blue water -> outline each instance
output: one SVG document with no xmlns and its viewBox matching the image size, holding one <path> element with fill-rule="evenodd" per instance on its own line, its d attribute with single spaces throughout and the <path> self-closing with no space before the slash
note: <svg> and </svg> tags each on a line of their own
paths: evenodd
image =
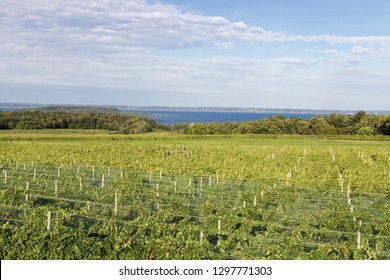
<svg viewBox="0 0 390 280">
<path fill-rule="evenodd" d="M 145 114 L 145 116 L 158 122 L 162 124 L 170 125 L 184 123 L 195 123 L 199 122 L 208 123 L 216 122 L 220 123 L 227 122 L 235 122 L 252 121 L 271 117 L 272 116 L 281 115 L 285 117 L 285 118 L 296 117 L 304 119 L 308 119 L 319 114 L 282 113 L 284 114 L 276 113 L 265 113 L 243 112 L 210 112 L 188 111 L 169 111 L 135 110 L 126 110 L 126 112 L 135 112 Z"/>
</svg>

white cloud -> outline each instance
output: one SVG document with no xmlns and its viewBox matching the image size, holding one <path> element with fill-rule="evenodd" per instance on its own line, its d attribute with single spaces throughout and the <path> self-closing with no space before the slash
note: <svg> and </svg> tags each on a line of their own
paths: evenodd
<svg viewBox="0 0 390 280">
<path fill-rule="evenodd" d="M 360 54 L 372 54 L 373 52 L 373 48 L 365 47 L 364 47 L 360 45 L 356 45 L 358 46 L 354 46 L 351 48 L 351 52 L 353 53 Z"/>
<path fill-rule="evenodd" d="M 308 48 L 303 51 L 311 53 L 317 53 L 329 55 L 340 55 L 341 53 L 341 52 L 335 49 L 316 49 Z"/>
<path fill-rule="evenodd" d="M 50 2 L 37 0 L 27 1 L 19 1 L 3 0 L 0 7 L 2 11 L 0 21 L 3 33 L 20 40 L 26 39 L 30 41 L 50 40 L 72 43 L 92 44 L 97 43 L 107 43 L 147 47 L 170 48 L 178 48 L 211 44 L 215 42 L 228 42 L 234 40 L 276 41 L 285 39 L 283 34 L 266 31 L 257 27 L 248 27 L 244 22 L 231 22 L 225 18 L 216 16 L 212 17 L 190 13 L 175 6 L 154 2 L 149 2 L 142 0 L 121 0 L 95 1 L 55 0 Z"/>
<path fill-rule="evenodd" d="M 307 67 L 319 65 L 324 63 L 326 61 L 323 59 L 306 58 L 294 57 L 283 57 L 285 58 L 280 58 L 275 61 L 279 62 L 282 65 L 284 69 L 289 71 L 300 68 L 305 68 Z"/>
<path fill-rule="evenodd" d="M 365 55 L 383 57 L 390 56 L 390 46 L 388 47 L 366 47 L 361 45 L 358 45 L 351 47 L 350 52 L 357 55 Z"/>
<path fill-rule="evenodd" d="M 346 36 L 326 35 L 313 35 L 309 36 L 303 36 L 299 38 L 304 42 L 324 42 L 332 44 L 344 44 L 357 45 L 355 44 L 369 45 L 390 46 L 390 36 Z"/>
<path fill-rule="evenodd" d="M 204 45 L 204 44 L 217 45 L 230 44 L 231 41 L 238 40 L 261 42 L 290 42 L 294 41 L 309 42 L 323 42 L 334 44 L 390 45 L 390 36 L 349 36 L 315 35 L 310 36 L 294 35 L 264 30 L 260 27 L 252 27 L 242 22 L 232 22 L 223 17 L 194 14 L 176 6 L 143 0 L 115 0 L 97 1 L 53 0 L 49 2 L 41 0 L 22 1 L 2 0 L 0 7 L 0 20 L 2 33 L 15 39 L 32 41 L 36 43 L 40 41 L 51 41 L 72 44 L 116 44 L 128 46 L 154 47 L 161 48 L 179 48 Z"/>
</svg>

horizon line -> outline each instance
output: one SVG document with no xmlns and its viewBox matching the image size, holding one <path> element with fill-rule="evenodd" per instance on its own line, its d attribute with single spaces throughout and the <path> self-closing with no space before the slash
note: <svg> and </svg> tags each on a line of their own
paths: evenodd
<svg viewBox="0 0 390 280">
<path fill-rule="evenodd" d="M 150 108 L 173 109 L 228 109 L 251 110 L 277 110 L 284 111 L 282 110 L 291 111 L 311 111 L 334 112 L 357 112 L 361 111 L 370 112 L 390 112 L 390 110 L 380 109 L 324 109 L 312 108 L 308 109 L 302 108 L 281 108 L 273 107 L 275 108 L 263 107 L 254 107 L 232 106 L 180 106 L 158 105 L 124 105 L 102 104 L 88 104 L 66 103 L 45 103 L 23 102 L 0 102 L 0 104 L 11 106 L 7 108 L 14 108 L 18 105 L 22 105 L 29 106 L 24 108 L 40 106 L 46 107 L 51 106 L 62 106 L 69 107 L 67 106 L 84 107 L 100 107 L 121 108 L 125 107 L 130 108 Z"/>
</svg>

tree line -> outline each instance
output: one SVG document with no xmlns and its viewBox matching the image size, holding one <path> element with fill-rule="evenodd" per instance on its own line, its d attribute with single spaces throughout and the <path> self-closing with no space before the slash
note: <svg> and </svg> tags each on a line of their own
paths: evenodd
<svg viewBox="0 0 390 280">
<path fill-rule="evenodd" d="M 382 115 L 368 114 L 364 111 L 360 111 L 353 115 L 348 115 L 332 113 L 328 116 L 317 115 L 309 119 L 302 119 L 297 117 L 287 118 L 280 115 L 254 121 L 242 122 L 207 123 L 180 124 L 169 126 L 160 124 L 146 117 L 134 116 L 127 115 L 120 112 L 105 111 L 99 112 L 100 111 L 54 110 L 23 110 L 8 112 L 0 111 L 0 129 L 97 129 L 109 130 L 117 133 L 132 134 L 143 133 L 157 131 L 170 131 L 196 135 L 215 134 L 286 134 L 309 135 L 390 135 L 390 115 Z"/>
<path fill-rule="evenodd" d="M 346 115 L 333 113 L 328 116 L 322 116 L 318 115 L 308 119 L 302 119 L 297 117 L 285 118 L 281 115 L 274 116 L 264 119 L 260 119 L 255 121 L 241 122 L 209 123 L 198 123 L 186 125 L 176 125 L 176 129 L 181 130 L 187 134 L 279 134 L 317 135 L 390 135 L 390 115 L 380 115 L 368 114 L 363 111 L 360 111 L 353 115 Z"/>
<path fill-rule="evenodd" d="M 0 129 L 100 129 L 113 131 L 119 133 L 130 134 L 134 134 L 150 132 L 158 130 L 168 130 L 167 126 L 158 123 L 148 118 L 136 116 L 129 116 L 125 114 L 110 112 L 95 112 L 68 110 L 64 111 L 52 110 L 24 110 L 20 111 L 14 111 L 8 112 L 0 111 Z"/>
</svg>

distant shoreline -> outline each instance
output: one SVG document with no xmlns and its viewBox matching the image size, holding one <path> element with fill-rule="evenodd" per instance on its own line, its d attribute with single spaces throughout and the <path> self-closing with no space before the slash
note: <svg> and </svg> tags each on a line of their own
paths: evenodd
<svg viewBox="0 0 390 280">
<path fill-rule="evenodd" d="M 47 104 L 25 103 L 12 103 L 0 102 L 0 110 L 6 111 L 26 109 L 31 109 L 51 107 L 55 106 L 66 107 L 78 107 L 83 108 L 87 107 L 94 108 L 108 108 L 117 109 L 123 111 L 131 110 L 132 111 L 167 111 L 190 112 L 230 112 L 259 113 L 286 114 L 321 114 L 321 115 L 334 113 L 347 115 L 354 114 L 359 111 L 365 111 L 366 113 L 379 115 L 384 114 L 390 114 L 390 110 L 342 110 L 320 109 L 308 109 L 274 108 L 239 107 L 186 107 L 164 106 L 136 106 L 114 105 L 88 105 L 66 104 Z"/>
</svg>

